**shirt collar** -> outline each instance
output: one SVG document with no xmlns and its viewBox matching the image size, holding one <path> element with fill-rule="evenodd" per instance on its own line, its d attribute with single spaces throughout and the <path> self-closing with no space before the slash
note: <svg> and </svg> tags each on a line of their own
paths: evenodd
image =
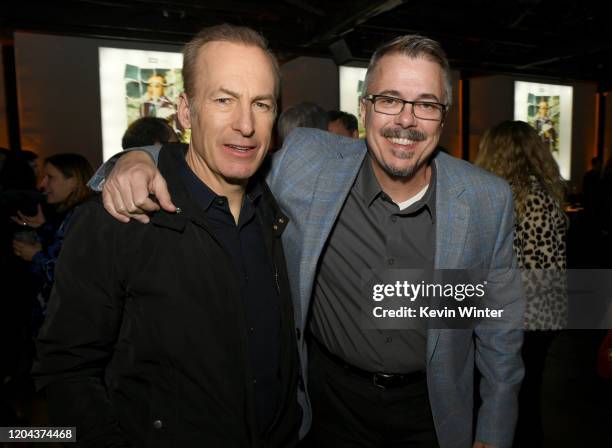
<svg viewBox="0 0 612 448">
<path fill-rule="evenodd" d="M 386 200 L 388 202 L 392 202 L 390 198 L 382 190 L 374 173 L 370 154 L 368 153 L 363 162 L 355 183 L 355 187 L 362 200 L 367 207 L 370 207 L 376 199 Z M 437 175 L 435 163 L 431 162 L 431 174 L 429 186 L 424 197 L 404 210 L 399 211 L 400 214 L 406 214 L 413 213 L 425 207 L 428 212 L 432 222 L 435 222 L 435 204 Z"/>
<path fill-rule="evenodd" d="M 209 209 L 215 199 L 225 198 L 218 195 L 201 180 L 200 180 L 188 165 L 185 158 L 181 156 L 179 163 L 179 170 L 186 189 L 193 200 L 206 211 Z M 254 177 L 248 181 L 246 192 L 246 196 L 252 204 L 256 206 L 263 193 L 261 182 Z"/>
</svg>

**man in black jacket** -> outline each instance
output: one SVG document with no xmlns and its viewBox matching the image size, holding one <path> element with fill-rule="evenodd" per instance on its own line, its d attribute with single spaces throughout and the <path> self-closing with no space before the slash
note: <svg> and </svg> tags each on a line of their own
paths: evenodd
<svg viewBox="0 0 612 448">
<path fill-rule="evenodd" d="M 170 213 L 159 211 L 150 217 L 152 225 L 144 226 L 134 220 L 126 226 L 116 222 L 103 209 L 100 200 L 87 203 L 74 214 L 57 267 L 55 288 L 50 301 L 50 310 L 38 342 L 38 360 L 33 370 L 39 387 L 47 391 L 52 425 L 77 426 L 77 441 L 86 446 L 137 446 L 284 447 L 296 444 L 300 415 L 296 398 L 298 371 L 292 307 L 280 237 L 287 222 L 264 182 L 253 177 L 268 151 L 279 86 L 278 66 L 261 36 L 247 28 L 224 25 L 204 29 L 185 47 L 183 73 L 186 92 L 180 96 L 178 115 L 183 127 L 192 129 L 191 145 L 167 144 L 160 153 L 160 167 L 177 207 Z"/>
</svg>

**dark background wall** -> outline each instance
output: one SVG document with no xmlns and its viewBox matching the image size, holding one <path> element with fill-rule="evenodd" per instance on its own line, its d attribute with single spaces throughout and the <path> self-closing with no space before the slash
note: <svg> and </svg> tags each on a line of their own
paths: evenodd
<svg viewBox="0 0 612 448">
<path fill-rule="evenodd" d="M 102 162 L 102 143 L 99 74 L 98 69 L 98 50 L 100 46 L 119 48 L 146 49 L 160 51 L 180 51 L 180 47 L 119 41 L 26 33 L 15 33 L 15 53 L 21 144 L 23 149 L 32 150 L 42 157 L 61 152 L 75 152 L 84 155 L 96 167 Z"/>
</svg>

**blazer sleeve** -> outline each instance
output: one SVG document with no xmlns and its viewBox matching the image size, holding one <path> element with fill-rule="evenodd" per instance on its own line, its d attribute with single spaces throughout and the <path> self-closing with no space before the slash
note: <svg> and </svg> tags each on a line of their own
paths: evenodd
<svg viewBox="0 0 612 448">
<path fill-rule="evenodd" d="M 157 144 L 148 146 L 129 148 L 116 154 L 100 166 L 89 181 L 87 185 L 94 191 L 101 192 L 102 188 L 107 176 L 108 176 L 114 167 L 118 159 L 130 151 L 142 151 L 149 154 L 156 166 L 158 165 L 159 155 L 161 149 L 161 145 Z"/>
<path fill-rule="evenodd" d="M 49 311 L 37 341 L 37 357 L 32 371 L 37 389 L 45 389 L 48 401 L 50 423 L 55 426 L 76 426 L 77 441 L 84 446 L 125 447 L 131 446 L 122 431 L 113 411 L 104 380 L 105 369 L 111 359 L 114 346 L 122 320 L 123 297 L 118 276 L 119 268 L 114 248 L 118 247 L 114 230 L 117 226 L 110 221 L 100 204 L 92 201 L 81 206 L 73 215 L 56 268 L 55 283 L 49 302 Z"/>
<path fill-rule="evenodd" d="M 482 404 L 478 412 L 475 441 L 488 443 L 498 448 L 511 447 L 518 413 L 518 394 L 524 371 L 521 355 L 525 298 L 513 248 L 514 208 L 512 194 L 508 186 L 504 184 L 499 202 L 503 204 L 501 210 L 497 233 L 487 280 L 487 287 L 492 305 L 503 309 L 504 320 L 500 322 L 484 320 L 475 327 L 476 364 L 481 374 L 480 393 Z"/>
</svg>

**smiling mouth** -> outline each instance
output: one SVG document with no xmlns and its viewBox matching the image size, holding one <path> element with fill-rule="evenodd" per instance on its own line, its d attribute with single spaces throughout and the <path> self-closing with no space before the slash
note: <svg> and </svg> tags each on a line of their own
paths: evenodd
<svg viewBox="0 0 612 448">
<path fill-rule="evenodd" d="M 240 152 L 245 153 L 256 148 L 256 146 L 247 146 L 228 144 L 223 145 L 233 150 Z"/>
<path fill-rule="evenodd" d="M 404 146 L 411 146 L 417 143 L 417 141 L 406 138 L 387 138 L 387 140 L 394 144 Z"/>
</svg>

